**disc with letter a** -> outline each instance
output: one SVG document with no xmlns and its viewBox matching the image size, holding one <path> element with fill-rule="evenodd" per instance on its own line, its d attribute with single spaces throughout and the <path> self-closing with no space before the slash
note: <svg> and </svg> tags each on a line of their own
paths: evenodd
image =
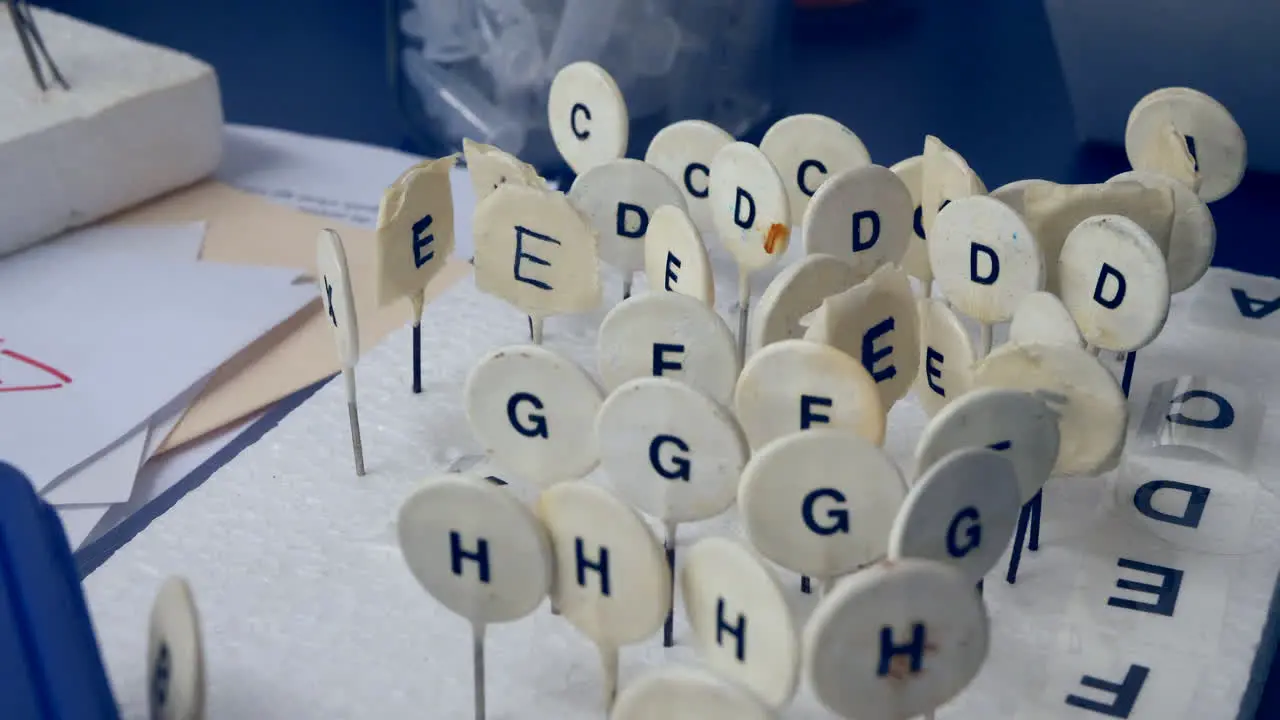
<svg viewBox="0 0 1280 720">
<path fill-rule="evenodd" d="M 657 208 L 650 217 L 648 230 L 644 239 L 644 268 L 650 290 L 675 292 L 697 298 L 710 306 L 714 305 L 715 291 L 713 275 L 706 248 L 699 231 L 684 210 L 674 205 L 666 205 Z"/>
<path fill-rule="evenodd" d="M 469 424 L 477 439 L 500 464 L 541 487 L 581 478 L 595 468 L 598 462 L 595 420 L 602 402 L 601 390 L 582 368 L 555 352 L 541 346 L 509 346 L 487 353 L 472 369 L 466 381 L 464 402 Z"/>
<path fill-rule="evenodd" d="M 924 475 L 915 480 L 896 518 L 889 537 L 889 558 L 920 558 L 937 561 L 957 568 L 973 585 L 983 579 L 999 560 L 1013 535 L 1023 503 L 1016 470 L 1007 455 L 986 447 L 968 447 L 953 451 L 931 465 Z"/>
<path fill-rule="evenodd" d="M 552 575 L 550 540 L 530 509 L 504 488 L 476 475 L 454 474 L 429 478 L 401 505 L 396 526 L 401 553 L 413 576 L 429 594 L 449 610 L 476 625 L 515 621 L 536 609 L 549 592 Z"/>
<path fill-rule="evenodd" d="M 1028 188 L 1036 186 L 1051 185 L 1050 181 L 1039 179 L 1023 179 L 1008 183 L 990 192 L 990 197 L 1000 201 L 1012 209 L 1020 215 L 1025 217 L 1025 209 L 1023 201 Z"/>
<path fill-rule="evenodd" d="M 644 513 L 667 522 L 679 523 L 707 519 L 726 511 L 736 497 L 738 482 L 749 453 L 745 437 L 730 411 L 690 386 L 666 377 L 643 377 L 622 384 L 607 397 L 597 417 L 596 431 L 600 447 L 601 463 L 618 495 Z"/>
<path fill-rule="evenodd" d="M 545 491 L 538 499 L 538 513 L 550 533 L 556 573 L 552 591 L 555 606 L 566 620 L 602 648 L 616 648 L 644 639 L 662 626 L 668 613 L 671 591 L 670 571 L 662 548 L 644 520 L 635 511 L 601 487 L 585 483 L 561 483 Z"/>
<path fill-rule="evenodd" d="M 792 220 L 787 193 L 783 181 L 770 161 L 758 147 L 745 142 L 735 142 L 721 148 L 713 158 L 711 166 L 710 195 L 712 218 L 719 238 L 744 272 L 757 270 L 777 262 L 787 250 Z"/>
<path fill-rule="evenodd" d="M 734 395 L 734 409 L 752 449 L 757 449 L 780 437 L 811 427 L 828 426 L 847 430 L 878 446 L 883 443 L 887 416 L 876 384 L 864 367 L 846 353 L 828 345 L 803 339 L 789 339 L 770 344 L 751 356 L 738 379 Z"/>
<path fill-rule="evenodd" d="M 677 186 L 657 168 L 635 159 L 619 158 L 596 166 L 578 176 L 568 192 L 568 198 L 589 220 L 597 235 L 601 260 L 625 273 L 643 270 L 645 265 L 644 241 L 654 212 L 661 206 L 673 205 L 683 210 L 685 206 L 683 196 Z"/>
<path fill-rule="evenodd" d="M 685 119 L 668 125 L 655 134 L 646 151 L 644 161 L 665 173 L 681 189 L 689 214 L 701 233 L 709 235 L 714 233 L 709 196 L 709 183 L 711 162 L 717 151 L 734 141 L 733 135 L 711 123 L 703 120 Z"/>
<path fill-rule="evenodd" d="M 851 572 L 886 555 L 889 530 L 905 495 L 905 487 L 897 466 L 878 447 L 846 430 L 831 428 L 816 428 L 780 437 L 756 451 L 743 472 L 738 499 L 744 530 L 754 548 L 773 562 L 796 573 L 822 578 L 832 578 Z"/>
<path fill-rule="evenodd" d="M 197 611 L 191 590 L 186 581 L 179 577 L 170 577 L 161 586 L 151 610 L 147 656 L 148 678 L 148 697 L 151 717 L 160 720 L 199 720 L 205 716 L 205 677 L 203 648 Z"/>
<path fill-rule="evenodd" d="M 893 171 L 878 165 L 862 165 L 831 176 L 813 196 L 803 217 L 801 232 L 805 252 L 827 254 L 852 262 L 865 277 L 883 264 L 901 262 L 907 250 L 912 230 L 913 203 L 909 189 Z"/>
<path fill-rule="evenodd" d="M 1023 343 L 1036 342 L 1050 344 L 1061 344 L 1083 347 L 1084 343 L 1074 319 L 1060 299 L 1055 295 L 1046 291 L 1039 291 L 1027 295 L 1018 306 L 1010 323 L 1008 334 L 1008 342 Z"/>
<path fill-rule="evenodd" d="M 1008 321 L 1023 298 L 1044 287 L 1045 275 L 1044 260 L 1039 246 L 1020 216 L 1008 206 L 988 196 L 973 196 L 953 201 L 939 213 L 928 238 L 929 255 L 934 274 L 946 298 L 961 312 L 982 323 L 993 324 Z"/>
<path fill-rule="evenodd" d="M 871 158 L 865 146 L 855 133 L 834 119 L 818 114 L 799 114 L 782 118 L 772 125 L 762 138 L 759 147 L 770 160 L 782 177 L 788 194 L 791 217 L 798 222 L 805 215 L 806 208 L 826 181 L 847 170 L 871 164 Z"/>
<path fill-rule="evenodd" d="M 551 84 L 548 97 L 548 123 L 553 140 L 561 156 L 574 172 L 580 175 L 595 167 L 625 156 L 629 137 L 629 115 L 623 96 L 614 79 L 601 67 L 586 60 L 567 65 L 558 71 Z"/>
<path fill-rule="evenodd" d="M 730 402 L 739 368 L 736 353 L 736 341 L 721 316 L 704 302 L 686 295 L 662 292 L 633 296 L 616 305 L 605 317 L 600 326 L 597 339 L 597 362 L 606 389 L 611 390 L 632 379 L 657 375 L 673 378 L 687 383 L 724 405 Z"/>
<path fill-rule="evenodd" d="M 324 308 L 336 340 L 340 364 L 344 367 L 355 367 L 359 357 L 359 336 L 354 297 L 346 256 L 341 239 L 336 231 L 324 228 L 317 236 L 317 269 Z"/>
<path fill-rule="evenodd" d="M 1060 295 L 1085 340 L 1099 348 L 1119 352 L 1131 351 L 1145 346 L 1158 335 L 1168 317 L 1170 298 L 1170 287 L 1163 255 L 1153 240 L 1136 222 L 1119 215 L 1103 215 L 1084 220 L 1068 235 L 1059 259 Z"/>
<path fill-rule="evenodd" d="M 799 321 L 820 306 L 826 298 L 847 290 L 863 280 L 870 274 L 870 269 L 856 267 L 851 263 L 829 255 L 809 254 L 788 265 L 772 279 L 749 316 L 748 346 L 751 352 L 778 341 L 803 337 L 807 330 Z"/>
<path fill-rule="evenodd" d="M 735 540 L 712 536 L 699 541 L 688 550 L 680 574 L 681 595 L 694 637 L 693 643 L 702 661 L 715 672 L 751 690 L 771 707 L 782 708 L 792 699 L 798 679 L 800 653 L 799 640 L 786 599 L 773 573 L 755 554 Z"/>
<path fill-rule="evenodd" d="M 462 142 L 467 172 L 478 203 L 499 187 L 508 183 L 514 183 L 537 189 L 546 189 L 546 183 L 538 174 L 536 169 L 497 147 L 475 142 L 465 137 Z"/>
<path fill-rule="evenodd" d="M 1232 192 L 1243 178 L 1246 166 L 1246 141 L 1243 132 L 1230 113 L 1221 103 L 1204 93 L 1188 88 L 1165 88 L 1153 92 L 1138 102 L 1130 113 L 1126 126 L 1125 147 L 1131 165 L 1137 170 L 1157 170 L 1143 166 L 1145 151 L 1157 134 L 1171 127 L 1184 138 L 1201 182 L 1198 191 L 1199 197 L 1207 202 L 1216 201 Z"/>
<path fill-rule="evenodd" d="M 975 678 L 987 656 L 990 634 L 985 608 L 973 585 L 958 570 L 921 558 L 879 563 L 841 581 L 820 602 L 804 628 L 805 663 L 810 684 L 822 706 L 842 717 L 863 720 L 898 720 L 922 716 L 956 696 Z"/>
<path fill-rule="evenodd" d="M 1216 228 L 1212 214 L 1203 200 L 1186 185 L 1158 173 L 1137 171 L 1130 171 L 1111 178 L 1108 182 L 1136 182 L 1150 188 L 1168 187 L 1172 192 L 1174 214 L 1166 256 L 1171 293 L 1178 293 L 1194 285 L 1207 271 L 1211 264 L 1216 246 Z"/>
<path fill-rule="evenodd" d="M 926 413 L 932 417 L 950 402 L 968 391 L 972 384 L 972 368 L 976 355 L 968 332 L 953 310 L 939 299 L 922 298 L 918 304 L 922 348 L 920 360 L 921 364 L 915 379 L 914 391 Z"/>
<path fill-rule="evenodd" d="M 903 181 L 911 196 L 913 210 L 912 219 L 912 230 L 907 244 L 907 248 L 901 263 L 903 268 L 909 275 L 926 284 L 926 295 L 932 280 L 932 271 L 929 264 L 923 224 L 922 193 L 923 155 L 918 155 L 903 159 L 889 168 Z"/>
<path fill-rule="evenodd" d="M 655 668 L 632 682 L 619 693 L 610 715 L 611 720 L 776 720 L 776 714 L 746 691 L 694 666 L 668 665 Z"/>
<path fill-rule="evenodd" d="M 1117 460 L 1123 448 L 1127 423 L 1127 402 L 1113 374 L 1086 350 L 1074 346 L 1033 343 L 1021 344 L 1009 343 L 999 347 L 977 365 L 974 378 L 976 388 L 1006 388 L 1035 394 L 1058 414 L 1059 444 L 1053 475 L 1088 474 L 1109 466 Z"/>
</svg>

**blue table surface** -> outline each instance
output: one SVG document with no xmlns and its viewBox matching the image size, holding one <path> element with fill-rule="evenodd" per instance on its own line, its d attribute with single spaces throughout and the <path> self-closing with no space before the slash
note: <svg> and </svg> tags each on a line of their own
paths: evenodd
<svg viewBox="0 0 1280 720">
<path fill-rule="evenodd" d="M 1015 179 L 1034 177 L 1066 182 L 1099 182 L 1129 168 L 1121 149 L 1080 145 L 1075 134 L 1069 100 L 1042 5 L 1036 0 L 970 0 L 961 4 L 920 0 L 867 0 L 858 8 L 798 16 L 792 30 L 793 54 L 777 99 L 776 115 L 810 112 L 832 116 L 856 131 L 879 163 L 886 164 L 921 152 L 924 134 L 936 134 L 966 157 L 991 189 Z M 391 88 L 387 46 L 387 7 L 377 0 L 330 0 L 302 5 L 295 0 L 112 0 L 46 0 L 45 5 L 96 24 L 192 54 L 212 64 L 219 74 L 227 120 L 414 150 Z M 1272 245 L 1266 225 L 1274 200 L 1280 197 L 1280 176 L 1251 173 L 1232 195 L 1212 206 L 1219 234 L 1215 265 L 1280 277 L 1280 245 Z M 224 452 L 168 499 L 166 507 L 275 423 L 269 417 L 249 438 Z M 1262 696 L 1258 717 L 1280 717 L 1280 673 L 1273 673 Z M 108 548 L 82 566 L 87 571 L 101 563 Z M 117 544 L 138 531 L 140 524 L 116 534 Z M 276 415 L 301 400 L 295 396 Z"/>
</svg>

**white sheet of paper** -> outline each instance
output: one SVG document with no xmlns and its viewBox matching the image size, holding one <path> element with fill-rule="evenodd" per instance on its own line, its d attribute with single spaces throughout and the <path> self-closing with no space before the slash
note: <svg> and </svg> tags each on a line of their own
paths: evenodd
<svg viewBox="0 0 1280 720">
<path fill-rule="evenodd" d="M 66 505 L 55 509 L 64 527 L 68 542 L 73 552 L 81 547 L 89 536 L 107 513 L 111 510 L 112 505 Z"/>
<path fill-rule="evenodd" d="M 149 425 L 141 425 L 89 462 L 63 478 L 41 494 L 42 499 L 55 507 L 81 505 L 107 505 L 127 500 L 131 493 L 137 473 L 142 463 L 149 435 Z"/>
<path fill-rule="evenodd" d="M 197 222 L 140 226 L 115 225 L 105 226 L 93 226 L 70 232 L 53 242 L 55 246 L 94 252 L 101 251 L 143 253 L 155 258 L 162 258 L 174 261 L 198 261 L 206 230 L 206 222 Z"/>
</svg>

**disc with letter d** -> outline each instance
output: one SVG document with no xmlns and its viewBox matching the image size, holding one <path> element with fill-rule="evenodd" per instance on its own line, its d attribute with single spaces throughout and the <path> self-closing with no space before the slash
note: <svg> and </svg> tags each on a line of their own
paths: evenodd
<svg viewBox="0 0 1280 720">
<path fill-rule="evenodd" d="M 191 589 L 181 577 L 170 577 L 161 587 L 151 611 L 147 658 L 150 717 L 159 720 L 199 720 L 205 716 L 205 678 L 203 649 L 198 617 Z"/>
<path fill-rule="evenodd" d="M 614 268 L 624 273 L 633 273 L 645 269 L 645 241 L 654 213 L 660 206 L 671 205 L 685 210 L 684 199 L 677 186 L 660 170 L 639 160 L 620 158 L 594 167 L 578 176 L 568 192 L 568 198 L 589 220 L 598 237 L 600 258 Z"/>
<path fill-rule="evenodd" d="M 831 255 L 852 263 L 864 278 L 881 265 L 901 262 L 907 251 L 912 229 L 914 207 L 910 191 L 902 180 L 890 169 L 877 165 L 864 165 L 846 170 L 828 179 L 812 198 L 804 215 L 801 231 L 805 252 Z"/>
<path fill-rule="evenodd" d="M 619 693 L 610 715 L 611 720 L 776 720 L 775 714 L 747 692 L 700 669 L 677 665 L 661 666 L 634 681 Z"/>
<path fill-rule="evenodd" d="M 735 142 L 721 148 L 714 157 L 711 165 L 710 194 L 712 219 L 720 240 L 735 259 L 742 272 L 755 271 L 776 263 L 787 250 L 793 220 L 786 190 L 776 168 L 759 148 L 746 142 Z"/>
</svg>

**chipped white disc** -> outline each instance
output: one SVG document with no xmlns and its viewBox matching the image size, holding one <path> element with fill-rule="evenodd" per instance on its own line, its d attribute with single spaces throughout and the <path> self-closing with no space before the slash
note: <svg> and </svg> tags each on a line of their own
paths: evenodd
<svg viewBox="0 0 1280 720">
<path fill-rule="evenodd" d="M 728 409 L 682 382 L 662 377 L 643 377 L 624 383 L 607 397 L 597 418 L 596 431 L 599 442 L 602 466 L 620 496 L 642 512 L 671 524 L 704 520 L 726 511 L 736 498 L 738 482 L 749 453 L 746 437 Z"/>
<path fill-rule="evenodd" d="M 805 662 L 810 684 L 822 706 L 842 717 L 863 720 L 901 720 L 924 715 L 956 696 L 977 675 L 987 655 L 990 631 L 985 609 L 973 585 L 956 570 L 928 560 L 908 559 L 877 564 L 843 580 L 819 603 L 804 629 Z"/>
<path fill-rule="evenodd" d="M 549 592 L 553 572 L 550 540 L 532 511 L 506 489 L 481 477 L 457 474 L 429 478 L 401 505 L 396 526 L 402 556 L 415 578 L 429 594 L 449 610 L 476 625 L 510 622 L 524 617 L 537 608 Z"/>
<path fill-rule="evenodd" d="M 803 337 L 807 330 L 799 321 L 817 309 L 826 298 L 847 290 L 866 278 L 870 271 L 863 272 L 851 263 L 829 255 L 806 255 L 787 266 L 773 278 L 749 315 L 748 348 L 753 352 L 769 344 L 783 340 Z"/>
<path fill-rule="evenodd" d="M 1115 377 L 1089 352 L 1075 346 L 1009 343 L 999 347 L 977 365 L 974 378 L 975 387 L 1007 388 L 1037 394 L 1058 415 L 1059 445 L 1053 475 L 1077 475 L 1095 472 L 1116 460 L 1123 448 L 1127 423 L 1127 402 Z"/>
<path fill-rule="evenodd" d="M 674 183 L 657 168 L 635 159 L 621 158 L 598 165 L 578 175 L 568 193 L 568 198 L 589 220 L 598 237 L 600 258 L 623 273 L 637 272 L 645 268 L 645 240 L 654 212 L 661 206 L 672 205 L 685 210 L 684 197 Z"/>
<path fill-rule="evenodd" d="M 711 167 L 710 196 L 712 219 L 720 240 L 732 255 L 743 272 L 757 270 L 777 262 L 787 250 L 792 220 L 788 198 L 782 179 L 768 158 L 756 146 L 743 142 L 735 142 L 721 148 L 713 158 Z"/>
<path fill-rule="evenodd" d="M 950 402 L 968 391 L 972 384 L 972 373 L 976 355 L 968 331 L 950 307 L 940 300 L 925 298 L 918 302 L 922 349 L 920 356 L 920 366 L 915 379 L 914 391 L 927 415 L 933 416 Z"/>
<path fill-rule="evenodd" d="M 537 189 L 546 189 L 547 185 L 544 179 L 539 176 L 536 169 L 497 147 L 475 142 L 465 137 L 462 142 L 467 173 L 478 203 L 502 185 L 513 183 Z"/>
<path fill-rule="evenodd" d="M 723 147 L 735 141 L 733 136 L 712 123 L 701 120 L 688 119 L 672 123 L 655 134 L 646 151 L 643 161 L 656 167 L 668 176 L 679 188 L 684 196 L 690 216 L 702 234 L 714 234 L 710 202 L 710 170 L 713 157 Z"/>
<path fill-rule="evenodd" d="M 664 665 L 651 670 L 632 682 L 619 693 L 610 714 L 611 720 L 776 720 L 776 715 L 748 692 L 705 671 L 694 667 L 678 665 Z"/>
<path fill-rule="evenodd" d="M 375 231 L 377 266 L 376 292 L 379 304 L 384 306 L 402 298 L 415 298 L 454 255 L 455 246 L 451 172 L 458 158 L 456 154 L 437 159 L 422 161 L 409 168 L 384 191 L 380 200 Z"/>
<path fill-rule="evenodd" d="M 944 563 L 957 568 L 972 585 L 978 583 L 998 562 L 1013 536 L 1023 503 L 1016 471 L 1007 454 L 985 447 L 969 447 L 953 451 L 930 466 L 923 476 L 915 480 L 897 516 L 889 537 L 889 558 L 920 558 Z"/>
<path fill-rule="evenodd" d="M 1060 295 L 1085 340 L 1097 347 L 1122 353 L 1144 347 L 1158 335 L 1168 317 L 1170 298 L 1170 288 L 1163 255 L 1151 237 L 1136 223 L 1121 215 L 1105 215 L 1086 219 L 1068 235 L 1059 258 Z"/>
<path fill-rule="evenodd" d="M 714 280 L 706 249 L 698 229 L 682 209 L 674 204 L 656 208 L 649 219 L 649 230 L 644 239 L 644 268 L 650 290 L 675 292 L 694 297 L 713 307 L 715 294 Z"/>
<path fill-rule="evenodd" d="M 738 380 L 734 396 L 734 409 L 752 448 L 757 449 L 780 437 L 811 427 L 829 426 L 848 430 L 877 446 L 883 443 L 887 418 L 876 384 L 863 366 L 846 353 L 828 345 L 803 339 L 787 339 L 768 345 L 751 356 Z"/>
<path fill-rule="evenodd" d="M 990 192 L 990 197 L 1000 201 L 1011 208 L 1021 216 L 1025 216 L 1024 197 L 1028 188 L 1037 186 L 1052 185 L 1050 181 L 1039 179 L 1021 179 L 1006 184 Z"/>
<path fill-rule="evenodd" d="M 807 206 L 826 181 L 848 170 L 871 164 L 871 158 L 865 146 L 855 133 L 834 119 L 818 114 L 799 114 L 782 118 L 773 124 L 763 137 L 759 147 L 770 160 L 782 178 L 788 194 L 791 217 L 797 222 L 805 216 Z"/>
<path fill-rule="evenodd" d="M 919 155 L 904 159 L 889 168 L 901 179 L 911 195 L 913 209 L 912 220 L 912 229 L 901 264 L 903 268 L 909 275 L 918 279 L 926 285 L 926 292 L 932 281 L 932 270 L 929 265 L 928 254 L 923 223 L 922 194 L 923 156 Z"/>
<path fill-rule="evenodd" d="M 974 196 L 955 200 L 939 213 L 928 239 L 929 255 L 934 274 L 946 298 L 961 312 L 982 323 L 992 324 L 1009 321 L 1023 297 L 1044 287 L 1045 277 L 1044 259 L 1036 241 L 1020 216 L 1006 205 L 988 196 Z"/>
<path fill-rule="evenodd" d="M 735 540 L 712 536 L 699 541 L 687 551 L 680 573 L 681 596 L 693 635 L 693 643 L 702 661 L 715 672 L 751 690 L 773 708 L 782 708 L 792 699 L 798 681 L 800 648 L 798 635 L 785 597 L 772 571 L 748 549 Z"/>
<path fill-rule="evenodd" d="M 1188 149 L 1194 144 L 1193 156 L 1197 173 L 1201 180 L 1198 196 L 1209 203 L 1226 196 L 1237 187 L 1245 172 L 1247 151 L 1245 136 L 1231 114 L 1220 102 L 1201 92 L 1187 88 L 1164 88 L 1147 95 L 1135 105 L 1128 118 L 1125 134 L 1125 148 L 1131 164 L 1136 170 L 1155 170 L 1144 166 L 1143 155 L 1155 135 L 1170 125 L 1187 139 Z"/>
<path fill-rule="evenodd" d="M 1008 334 L 1008 342 L 1025 343 L 1061 344 L 1083 347 L 1084 341 L 1075 322 L 1067 308 L 1057 296 L 1047 291 L 1037 291 L 1026 296 L 1019 304 L 1010 323 Z"/>
<path fill-rule="evenodd" d="M 1151 188 L 1166 187 L 1172 189 L 1174 215 L 1166 258 L 1171 293 L 1178 293 L 1194 285 L 1207 271 L 1211 264 L 1216 246 L 1216 228 L 1211 211 L 1195 192 L 1182 183 L 1157 173 L 1137 171 L 1130 171 L 1111 178 L 1108 182 L 1136 182 Z"/>
<path fill-rule="evenodd" d="M 329 229 L 320 230 L 317 239 L 317 271 L 324 310 L 336 340 L 340 364 L 345 368 L 354 368 L 359 358 L 359 336 L 354 297 L 346 256 L 341 239 L 336 231 Z"/>
<path fill-rule="evenodd" d="M 937 215 L 949 202 L 969 196 L 987 194 L 985 186 L 963 157 L 934 136 L 926 136 L 922 158 L 921 192 L 922 216 L 922 226 L 927 240 Z"/>
<path fill-rule="evenodd" d="M 912 231 L 913 207 L 911 193 L 901 179 L 893 171 L 878 165 L 861 165 L 831 176 L 813 196 L 803 217 L 801 232 L 805 253 L 830 255 L 852 262 L 865 277 L 883 264 L 901 262 L 906 252 Z"/>
<path fill-rule="evenodd" d="M 553 592 L 554 605 L 566 620 L 602 648 L 616 648 L 644 639 L 661 627 L 668 613 L 671 593 L 670 571 L 662 548 L 643 519 L 633 510 L 602 487 L 585 483 L 562 483 L 546 490 L 538 499 L 538 512 L 550 534 L 556 571 Z"/>
<path fill-rule="evenodd" d="M 634 296 L 619 303 L 605 317 L 600 326 L 597 338 L 597 363 L 606 389 L 611 390 L 632 379 L 650 376 L 665 376 L 685 382 L 723 404 L 730 403 L 739 368 L 734 337 L 718 313 L 701 300 L 681 294 L 661 292 Z"/>
<path fill-rule="evenodd" d="M 919 368 L 921 348 L 915 298 L 906 274 L 893 265 L 885 265 L 876 270 L 871 277 L 845 292 L 827 298 L 815 313 L 804 338 L 830 345 L 859 360 L 876 382 L 882 405 L 886 412 L 910 389 Z"/>
<path fill-rule="evenodd" d="M 844 429 L 815 428 L 781 437 L 758 449 L 746 466 L 739 489 L 738 503 L 745 533 L 756 550 L 775 563 L 794 572 L 826 579 L 849 573 L 886 555 L 888 532 L 905 495 L 905 487 L 896 464 L 875 445 Z"/>
<path fill-rule="evenodd" d="M 602 402 L 601 390 L 584 370 L 570 360 L 546 348 L 538 346 L 508 346 L 492 351 L 480 359 L 468 375 L 464 392 L 467 417 L 476 439 L 502 465 L 541 487 L 581 478 L 595 468 L 598 462 L 595 420 Z"/>
<path fill-rule="evenodd" d="M 151 718 L 162 720 L 201 720 L 205 715 L 206 692 L 203 648 L 198 616 L 192 592 L 186 581 L 179 577 L 170 577 L 161 586 L 151 610 L 147 656 L 147 694 Z"/>
<path fill-rule="evenodd" d="M 551 84 L 548 99 L 548 123 L 553 140 L 561 156 L 572 170 L 580 175 L 595 167 L 625 156 L 629 137 L 629 115 L 622 93 L 609 73 L 594 63 L 582 61 L 569 64 L 558 71 Z"/>
</svg>

